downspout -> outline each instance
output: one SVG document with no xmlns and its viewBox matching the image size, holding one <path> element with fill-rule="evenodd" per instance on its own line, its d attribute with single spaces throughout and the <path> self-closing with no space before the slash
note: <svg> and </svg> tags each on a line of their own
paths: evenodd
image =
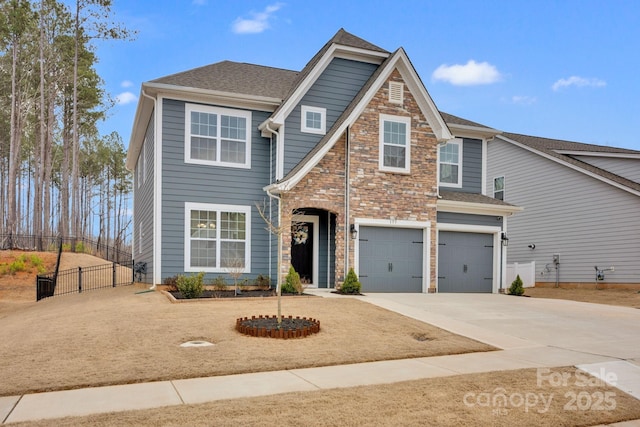
<svg viewBox="0 0 640 427">
<path fill-rule="evenodd" d="M 277 252 L 277 286 L 279 290 L 282 280 L 281 279 L 282 249 L 282 233 L 278 233 Z M 271 193 L 269 189 L 266 192 L 270 200 L 276 199 L 278 206 L 278 227 L 281 227 L 282 211 L 281 198 Z M 279 141 L 279 133 L 275 130 L 270 127 L 270 123 L 266 121 L 265 129 L 275 136 L 276 140 L 276 147 Z M 273 176 L 270 176 L 270 179 L 273 179 Z M 270 234 L 270 243 L 271 241 L 271 232 Z M 272 170 L 269 171 L 272 173 Z M 271 243 L 269 246 L 271 247 Z"/>
<path fill-rule="evenodd" d="M 350 160 L 350 126 L 347 126 L 345 140 L 345 212 L 344 233 L 345 243 L 344 278 L 346 279 L 349 269 L 349 247 L 350 231 L 349 233 L 350 219 L 349 211 L 350 205 L 349 201 L 350 199 L 350 180 L 349 176 Z"/>
<path fill-rule="evenodd" d="M 157 136 L 156 128 L 157 116 L 157 100 L 153 97 L 149 95 L 142 88 L 141 94 L 152 101 L 154 106 L 153 108 L 154 116 L 154 140 Z M 152 283 L 150 290 L 156 290 L 156 282 L 155 277 L 157 273 L 156 264 L 155 251 L 152 246 L 152 252 L 154 255 Z M 153 246 L 157 244 L 155 237 L 157 234 L 154 229 L 153 237 L 154 235 Z M 155 228 L 155 213 L 152 218 L 154 222 L 152 228 Z M 154 168 L 154 175 L 158 173 L 155 168 L 159 166 L 155 165 Z M 154 192 L 156 187 L 155 182 L 155 176 L 154 179 Z M 135 237 L 135 226 L 133 234 Z M 134 198 L 134 207 L 135 205 L 135 196 Z M 155 160 L 155 153 L 154 158 Z M 141 238 L 141 236 L 138 237 Z"/>
</svg>

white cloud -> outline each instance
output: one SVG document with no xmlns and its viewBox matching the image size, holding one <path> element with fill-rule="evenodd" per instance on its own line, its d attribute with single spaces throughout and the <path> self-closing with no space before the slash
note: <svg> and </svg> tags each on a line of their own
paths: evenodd
<svg viewBox="0 0 640 427">
<path fill-rule="evenodd" d="M 126 91 L 116 95 L 115 100 L 118 105 L 124 105 L 136 102 L 138 98 L 137 97 L 136 95 L 131 92 L 127 91 Z"/>
<path fill-rule="evenodd" d="M 522 105 L 531 105 L 537 102 L 537 98 L 536 97 L 526 96 L 521 96 L 515 95 L 517 96 L 512 96 L 511 101 L 513 104 Z"/>
<path fill-rule="evenodd" d="M 250 34 L 261 33 L 270 27 L 269 21 L 273 14 L 281 8 L 285 4 L 281 3 L 275 3 L 275 4 L 267 6 L 263 12 L 250 12 L 251 18 L 249 19 L 240 17 L 235 20 L 232 27 L 233 32 L 239 34 Z"/>
<path fill-rule="evenodd" d="M 126 80 L 121 83 L 121 87 L 126 88 L 131 87 L 133 86 L 133 82 L 129 81 L 130 80 Z"/>
<path fill-rule="evenodd" d="M 441 65 L 432 73 L 432 80 L 439 80 L 450 83 L 457 86 L 466 86 L 490 84 L 500 81 L 502 76 L 496 67 L 486 62 L 477 63 L 475 60 L 470 60 L 464 65 L 455 64 L 450 66 L 445 64 Z"/>
<path fill-rule="evenodd" d="M 586 78 L 578 76 L 572 76 L 568 78 L 564 78 L 557 80 L 552 86 L 553 91 L 557 91 L 565 87 L 573 86 L 582 87 L 602 87 L 606 86 L 606 82 L 602 80 L 595 78 Z"/>
</svg>

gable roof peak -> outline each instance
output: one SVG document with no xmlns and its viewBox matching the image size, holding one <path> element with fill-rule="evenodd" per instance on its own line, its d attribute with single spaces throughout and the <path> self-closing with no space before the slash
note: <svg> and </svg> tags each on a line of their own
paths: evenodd
<svg viewBox="0 0 640 427">
<path fill-rule="evenodd" d="M 357 48 L 379 52 L 384 53 L 390 53 L 390 52 L 361 38 L 354 35 L 346 31 L 341 27 L 336 33 L 330 40 L 328 44 L 333 44 L 333 43 L 345 46 Z"/>
</svg>

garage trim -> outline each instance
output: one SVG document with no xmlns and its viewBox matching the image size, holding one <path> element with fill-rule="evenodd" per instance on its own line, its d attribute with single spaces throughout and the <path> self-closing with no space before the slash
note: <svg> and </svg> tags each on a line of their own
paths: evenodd
<svg viewBox="0 0 640 427">
<path fill-rule="evenodd" d="M 354 221 L 355 230 L 359 233 L 359 226 L 381 227 L 388 228 L 392 227 L 399 228 L 423 229 L 423 243 L 422 287 L 422 293 L 428 292 L 431 269 L 430 255 L 431 241 L 430 237 L 431 221 L 416 221 L 406 220 L 384 219 L 355 218 Z M 359 276 L 359 239 L 353 240 L 354 250 L 354 270 Z"/>
<path fill-rule="evenodd" d="M 493 234 L 493 271 L 492 292 L 497 294 L 500 280 L 500 277 L 504 277 L 505 272 L 503 271 L 500 275 L 500 267 L 501 265 L 506 268 L 506 262 L 500 262 L 501 252 L 503 256 L 506 256 L 506 251 L 501 251 L 501 241 L 500 236 L 502 231 L 502 227 L 485 226 L 449 223 L 439 223 L 435 226 L 438 232 L 436 236 L 436 246 L 438 243 L 440 230 L 442 231 Z M 436 269 L 439 264 L 439 253 L 436 253 Z M 439 292 L 439 284 L 436 274 L 436 292 Z"/>
</svg>

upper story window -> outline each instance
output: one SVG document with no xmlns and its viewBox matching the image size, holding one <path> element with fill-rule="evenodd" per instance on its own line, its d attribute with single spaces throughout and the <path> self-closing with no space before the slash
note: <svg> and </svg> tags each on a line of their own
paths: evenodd
<svg viewBox="0 0 640 427">
<path fill-rule="evenodd" d="M 251 146 L 250 133 L 251 113 L 247 111 L 229 109 L 216 107 L 186 104 L 185 145 L 185 162 L 198 164 L 245 168 L 250 168 L 250 156 Z"/>
<path fill-rule="evenodd" d="M 502 176 L 500 177 L 494 178 L 493 187 L 493 197 L 497 199 L 502 200 L 504 201 L 505 183 L 505 178 L 506 177 Z"/>
<path fill-rule="evenodd" d="M 462 139 L 454 139 L 439 148 L 439 182 L 441 186 L 456 187 L 462 187 Z"/>
<path fill-rule="evenodd" d="M 307 106 L 301 106 L 301 131 L 307 133 L 326 134 L 326 109 L 324 108 Z"/>
<path fill-rule="evenodd" d="M 411 122 L 409 117 L 403 117 L 380 114 L 380 125 L 379 134 L 380 142 L 379 169 L 383 171 L 406 173 L 410 173 L 410 140 Z"/>
</svg>

